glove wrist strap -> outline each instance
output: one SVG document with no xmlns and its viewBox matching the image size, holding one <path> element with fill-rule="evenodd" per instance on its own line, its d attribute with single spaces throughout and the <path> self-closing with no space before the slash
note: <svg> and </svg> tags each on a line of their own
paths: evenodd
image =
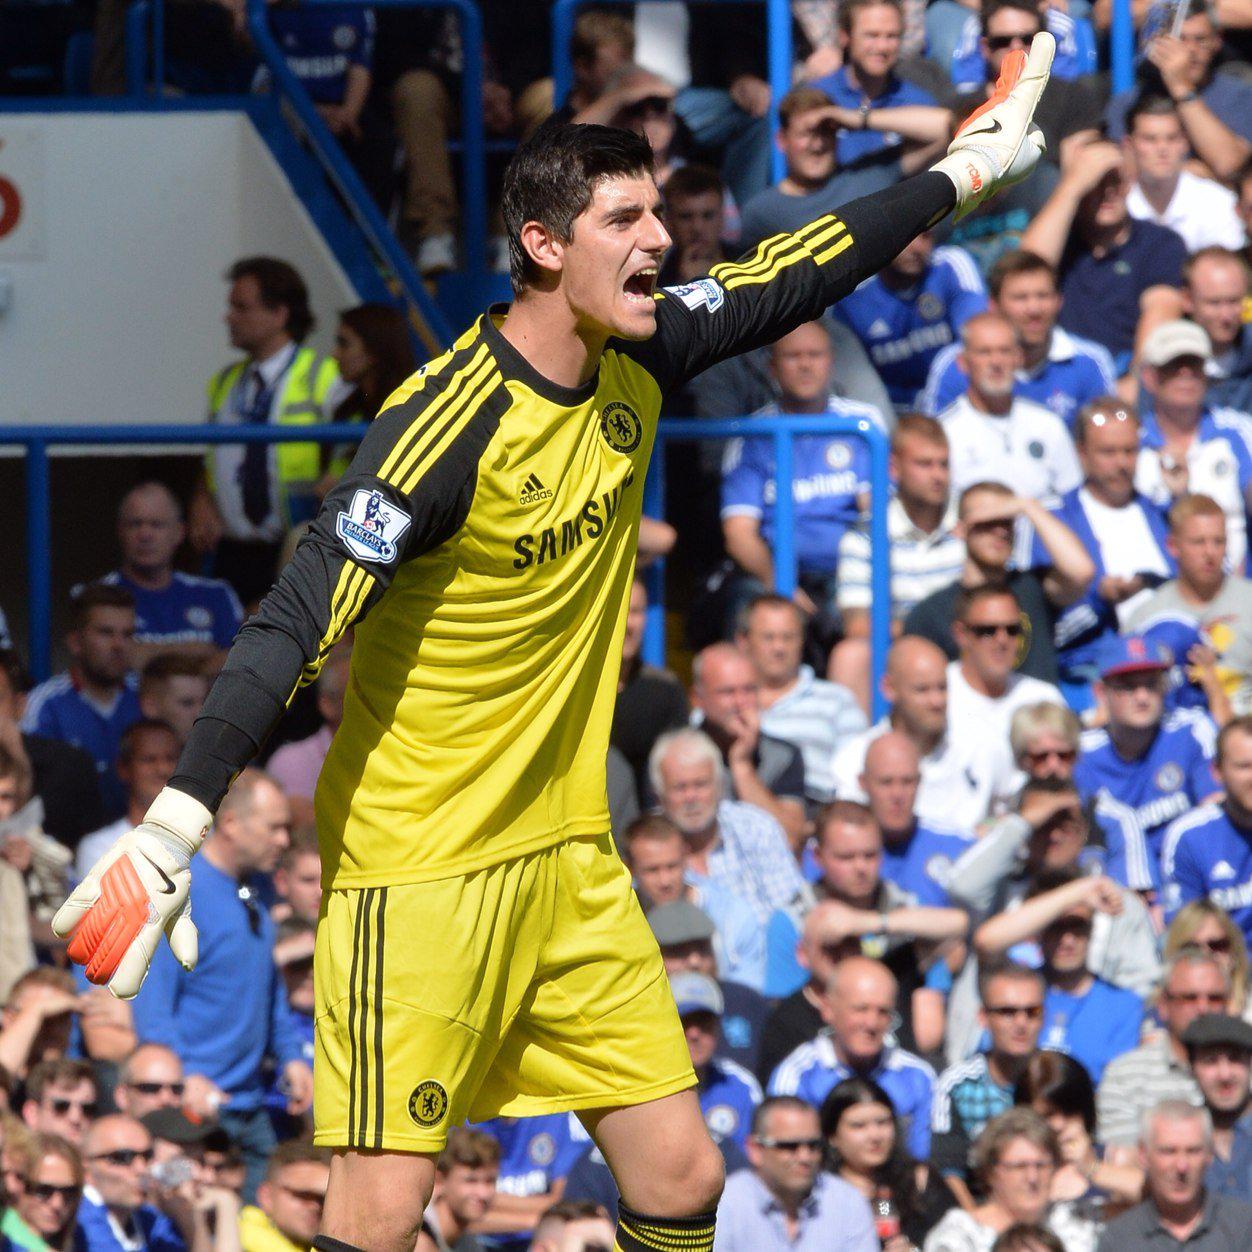
<svg viewBox="0 0 1252 1252">
<path fill-rule="evenodd" d="M 144 822 L 161 828 L 160 840 L 180 862 L 186 864 L 199 849 L 212 822 L 212 813 L 203 804 L 182 792 L 167 786 L 160 793 L 147 811 Z"/>
</svg>

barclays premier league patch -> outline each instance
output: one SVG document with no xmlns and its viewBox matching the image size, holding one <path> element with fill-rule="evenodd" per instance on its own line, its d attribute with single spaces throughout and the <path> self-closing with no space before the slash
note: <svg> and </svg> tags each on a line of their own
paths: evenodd
<svg viewBox="0 0 1252 1252">
<path fill-rule="evenodd" d="M 689 284 L 661 289 L 665 294 L 680 301 L 689 309 L 693 311 L 706 306 L 711 314 L 724 304 L 725 293 L 720 284 L 712 278 L 700 278 Z"/>
<path fill-rule="evenodd" d="M 351 556 L 360 561 L 386 564 L 395 560 L 399 551 L 398 542 L 411 525 L 411 516 L 384 499 L 380 492 L 366 489 L 356 490 L 348 511 L 341 511 L 338 515 L 336 531 Z"/>
</svg>

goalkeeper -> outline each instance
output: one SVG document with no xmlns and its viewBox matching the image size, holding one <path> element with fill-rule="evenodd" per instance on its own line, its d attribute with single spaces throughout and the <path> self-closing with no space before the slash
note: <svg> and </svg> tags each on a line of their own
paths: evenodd
<svg viewBox="0 0 1252 1252">
<path fill-rule="evenodd" d="M 845 207 L 679 288 L 653 290 L 668 243 L 646 142 L 613 128 L 548 124 L 517 151 L 504 182 L 514 304 L 490 312 L 392 396 L 259 612 L 241 629 L 170 781 L 139 828 L 121 838 L 70 897 L 53 922 L 89 978 L 124 998 L 137 994 L 163 930 L 180 963 L 194 966 L 197 939 L 187 905 L 191 861 L 230 782 L 261 748 L 299 684 L 312 681 L 337 638 L 357 626 L 344 714 L 319 780 L 316 803 L 325 892 L 316 945 L 315 1140 L 336 1150 L 318 1249 L 411 1250 L 448 1129 L 467 1119 L 575 1110 L 609 1162 L 622 1196 L 616 1248 L 710 1250 L 723 1167 L 701 1119 L 688 1052 L 658 952 L 608 834 L 605 764 L 645 472 L 664 393 L 722 359 L 775 340 L 839 300 L 947 212 L 963 213 L 1032 170 L 1044 145 L 1031 119 L 1048 74 L 1055 43 L 1040 33 L 1029 53 L 1011 52 L 992 98 L 965 124 L 933 170 Z"/>
</svg>

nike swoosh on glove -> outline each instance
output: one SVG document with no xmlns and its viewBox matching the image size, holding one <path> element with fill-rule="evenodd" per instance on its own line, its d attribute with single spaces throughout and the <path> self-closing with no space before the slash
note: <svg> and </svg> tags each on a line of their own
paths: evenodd
<svg viewBox="0 0 1252 1252">
<path fill-rule="evenodd" d="M 998 191 L 1025 178 L 1034 168 L 1047 147 L 1042 133 L 1032 120 L 1049 75 L 1056 46 L 1053 35 L 1042 31 L 1034 36 L 1028 55 L 1016 48 L 1006 56 L 992 96 L 959 127 L 945 157 L 931 168 L 948 176 L 956 187 L 958 200 L 955 220 L 961 219 Z"/>
<path fill-rule="evenodd" d="M 213 818 L 209 810 L 195 799 L 166 786 L 149 809 L 142 824 L 118 839 L 71 894 L 53 918 L 52 927 L 57 936 L 69 937 L 68 954 L 73 961 L 84 966 L 88 981 L 106 986 L 120 999 L 131 999 L 139 992 L 163 932 L 175 957 L 186 970 L 194 969 L 198 954 L 198 936 L 190 915 L 190 860 L 200 846 Z"/>
</svg>

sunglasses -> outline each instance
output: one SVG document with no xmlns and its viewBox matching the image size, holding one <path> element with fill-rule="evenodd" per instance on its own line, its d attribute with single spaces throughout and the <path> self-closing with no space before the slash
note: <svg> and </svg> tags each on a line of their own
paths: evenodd
<svg viewBox="0 0 1252 1252">
<path fill-rule="evenodd" d="M 167 1091 L 178 1097 L 183 1097 L 186 1085 L 182 1082 L 132 1082 L 127 1085 L 134 1091 L 147 1096 L 155 1096 Z"/>
<path fill-rule="evenodd" d="M 1025 1016 L 1031 1020 L 1038 1020 L 1042 1018 L 1044 1010 L 1042 1005 L 1007 1005 L 1003 1006 L 987 1006 L 984 1011 L 990 1016 L 1005 1019 L 1021 1016 Z"/>
<path fill-rule="evenodd" d="M 1017 46 L 1027 49 L 1034 35 L 1012 34 L 1011 35 L 987 36 L 986 41 L 990 51 L 1000 51 Z"/>
<path fill-rule="evenodd" d="M 823 1140 L 819 1138 L 807 1139 L 785 1139 L 761 1138 L 756 1141 L 763 1147 L 770 1148 L 789 1153 L 796 1153 L 802 1150 L 808 1150 L 814 1152 L 821 1152 L 825 1146 Z"/>
<path fill-rule="evenodd" d="M 280 1189 L 289 1195 L 303 1202 L 320 1206 L 324 1205 L 326 1196 L 324 1191 L 318 1191 L 295 1188 L 280 1184 Z"/>
<path fill-rule="evenodd" d="M 1022 753 L 1025 760 L 1033 764 L 1041 764 L 1053 758 L 1059 761 L 1068 763 L 1074 761 L 1078 755 L 1076 749 L 1065 749 L 1049 748 L 1038 750 L 1027 750 Z"/>
<path fill-rule="evenodd" d="M 97 1113 L 98 1106 L 96 1101 L 79 1101 L 65 1098 L 51 1097 L 49 1103 L 52 1111 L 56 1116 L 63 1117 L 73 1111 L 79 1111 L 89 1118 L 94 1118 Z"/>
<path fill-rule="evenodd" d="M 247 914 L 249 930 L 254 937 L 259 935 L 261 926 L 261 915 L 259 906 L 253 889 L 246 885 L 241 885 L 237 891 L 237 898 L 244 906 Z"/>
<path fill-rule="evenodd" d="M 73 1203 L 79 1196 L 81 1188 L 75 1184 L 63 1185 L 58 1185 L 46 1183 L 27 1183 L 25 1189 L 28 1195 L 45 1202 L 57 1198 L 63 1199 L 67 1204 Z"/>
<path fill-rule="evenodd" d="M 137 1160 L 146 1166 L 154 1160 L 153 1148 L 141 1149 L 119 1149 L 95 1155 L 88 1159 L 95 1161 L 105 1161 L 120 1167 L 131 1167 Z"/>
<path fill-rule="evenodd" d="M 989 639 L 1002 632 L 1010 638 L 1019 638 L 1022 633 L 1022 626 L 1020 622 L 1011 623 L 988 623 L 966 624 L 966 629 L 978 639 Z"/>
<path fill-rule="evenodd" d="M 1213 953 L 1229 953 L 1232 948 L 1231 940 L 1225 936 L 1215 938 L 1207 940 L 1192 939 L 1192 944 Z"/>
</svg>

